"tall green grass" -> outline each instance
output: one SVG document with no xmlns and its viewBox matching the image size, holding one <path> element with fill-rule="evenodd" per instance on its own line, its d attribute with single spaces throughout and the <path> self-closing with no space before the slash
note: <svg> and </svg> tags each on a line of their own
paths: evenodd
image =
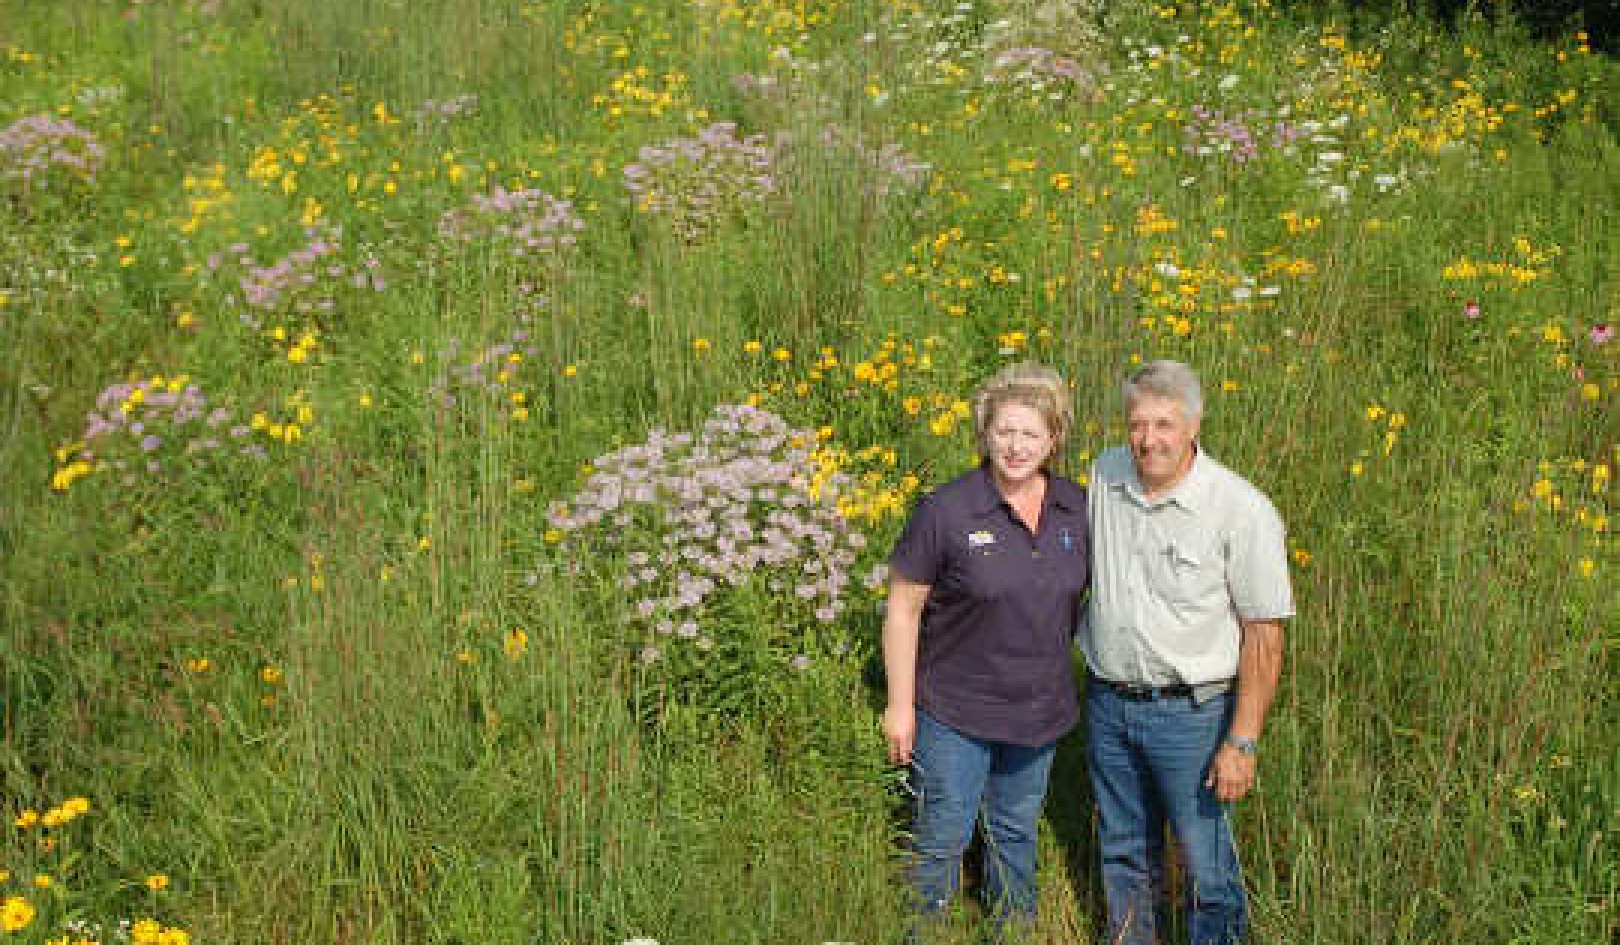
<svg viewBox="0 0 1620 945">
<path fill-rule="evenodd" d="M 1060 101 L 972 84 L 935 60 L 968 55 L 1007 2 L 900 32 L 908 5 L 889 3 L 250 3 L 0 2 L 0 126 L 26 114 L 60 113 L 95 131 L 109 153 L 97 177 L 29 195 L 0 189 L 0 719 L 0 805 L 9 820 L 84 795 L 90 812 L 58 828 L 3 828 L 0 899 L 23 898 L 37 914 L 14 940 L 44 943 L 74 921 L 154 917 L 202 942 L 889 942 L 903 931 L 905 790 L 881 762 L 874 610 L 848 619 L 858 646 L 781 678 L 737 680 L 771 694 L 765 710 L 719 716 L 642 664 L 611 569 L 547 539 L 546 504 L 576 491 L 593 459 L 659 428 L 692 430 L 715 404 L 755 401 L 851 450 L 893 450 L 875 488 L 943 481 L 968 460 L 964 428 L 929 429 L 979 379 L 1010 358 L 1043 358 L 1074 380 L 1078 425 L 1066 458 L 1073 473 L 1120 435 L 1115 385 L 1134 358 L 1182 357 L 1202 370 L 1210 398 L 1205 445 L 1272 495 L 1288 522 L 1300 616 L 1289 624 L 1285 685 L 1266 731 L 1258 792 L 1236 812 L 1260 942 L 1604 942 L 1617 930 L 1620 777 L 1612 526 L 1617 349 L 1592 333 L 1617 321 L 1615 65 L 1569 38 L 1534 44 L 1510 22 L 1315 23 L 1265 4 L 1110 4 L 1100 44 L 1074 50 L 1100 78 Z M 858 167 L 808 158 L 778 205 L 740 209 L 703 242 L 681 243 L 630 205 L 619 175 L 640 149 L 715 121 L 810 139 L 834 120 L 933 164 L 921 191 L 878 198 Z M 302 439 L 219 474 L 132 482 L 101 472 L 54 493 L 55 449 L 76 440 L 98 391 L 131 375 L 184 373 L 241 411 L 285 416 L 297 390 L 315 411 Z M 391 285 L 341 310 L 303 364 L 248 331 L 204 277 L 206 255 L 241 239 L 264 261 L 300 244 L 307 199 L 382 260 Z M 523 271 L 492 255 L 434 250 L 439 215 L 498 185 L 568 196 L 587 227 L 556 271 Z M 1194 103 L 1348 122 L 1335 147 L 1362 173 L 1343 205 L 1306 180 L 1309 152 L 1237 166 L 1181 152 Z M 1043 830 L 1041 942 L 1096 936 L 1099 902 L 1081 744 L 1063 743 Z M 550 300 L 528 326 L 539 353 L 521 368 L 528 418 L 495 401 L 447 412 L 427 400 L 446 344 L 500 341 L 523 279 L 545 279 Z M 760 102 L 732 85 L 737 72 L 790 74 L 777 46 L 810 68 L 785 103 Z M 1205 282 L 1185 334 L 1174 330 L 1169 263 Z M 477 110 L 444 124 L 415 124 L 414 106 L 474 91 Z M 1458 260 L 1519 265 L 1534 277 L 1447 276 Z M 1276 299 L 1219 314 L 1242 273 Z M 875 564 L 900 526 L 892 512 L 867 524 Z M 295 180 L 248 175 L 269 149 Z M 973 941 L 976 909 L 966 904 L 950 937 Z M 1367 182 L 1386 172 L 1405 183 L 1380 195 Z M 862 379 L 891 362 L 892 387 Z"/>
</svg>

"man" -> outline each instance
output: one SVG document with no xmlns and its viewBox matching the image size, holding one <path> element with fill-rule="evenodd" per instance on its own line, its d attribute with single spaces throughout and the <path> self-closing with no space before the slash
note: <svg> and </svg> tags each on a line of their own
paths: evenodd
<svg viewBox="0 0 1620 945">
<path fill-rule="evenodd" d="M 1176 838 L 1185 868 L 1187 925 L 1193 945 L 1226 945 L 1243 940 L 1247 925 L 1246 899 L 1226 807 L 1249 792 L 1255 781 L 1257 744 L 1282 671 L 1282 620 L 1294 615 L 1282 521 L 1270 501 L 1252 485 L 1211 458 L 1197 443 L 1203 406 L 1198 376 L 1181 362 L 1155 361 L 1134 372 L 1124 386 L 1129 448 L 1107 449 L 1092 467 L 1089 498 L 1094 554 L 1092 594 L 1080 641 L 1090 672 L 1087 696 L 1088 762 L 1098 810 L 1102 881 L 1109 914 L 1110 943 L 1157 943 L 1157 906 L 1163 899 L 1166 821 Z"/>
</svg>

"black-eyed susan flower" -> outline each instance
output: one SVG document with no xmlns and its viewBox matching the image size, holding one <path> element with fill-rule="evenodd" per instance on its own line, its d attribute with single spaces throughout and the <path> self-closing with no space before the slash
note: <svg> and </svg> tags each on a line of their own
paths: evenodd
<svg viewBox="0 0 1620 945">
<path fill-rule="evenodd" d="M 19 932 L 27 928 L 32 922 L 36 913 L 32 905 L 25 899 L 19 896 L 12 896 L 7 898 L 0 905 L 0 929 L 9 934 Z"/>
</svg>

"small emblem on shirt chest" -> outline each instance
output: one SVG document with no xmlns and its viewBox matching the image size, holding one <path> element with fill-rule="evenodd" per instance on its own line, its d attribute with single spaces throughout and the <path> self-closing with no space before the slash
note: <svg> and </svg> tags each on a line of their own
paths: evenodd
<svg viewBox="0 0 1620 945">
<path fill-rule="evenodd" d="M 996 536 L 990 531 L 976 531 L 968 533 L 967 537 L 969 549 L 976 551 L 988 551 L 996 542 Z"/>
</svg>

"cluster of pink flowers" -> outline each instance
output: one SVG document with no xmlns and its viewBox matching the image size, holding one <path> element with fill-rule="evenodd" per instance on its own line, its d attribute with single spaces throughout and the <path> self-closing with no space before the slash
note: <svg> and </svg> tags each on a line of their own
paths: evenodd
<svg viewBox="0 0 1620 945">
<path fill-rule="evenodd" d="M 154 475 L 216 455 L 240 455 L 262 460 L 267 453 L 252 437 L 251 426 L 237 422 L 229 407 L 211 406 L 199 386 L 183 376 L 168 378 L 160 376 L 138 381 L 113 384 L 103 389 L 96 399 L 95 408 L 88 413 L 77 460 L 123 473 L 129 482 L 138 474 Z"/>
<path fill-rule="evenodd" d="M 739 137 L 735 123 L 721 122 L 709 125 L 694 138 L 677 138 L 659 145 L 640 148 L 637 161 L 623 168 L 624 181 L 639 210 L 665 220 L 681 238 L 692 242 L 706 235 L 712 225 L 749 202 L 757 202 L 779 191 L 778 168 L 779 144 L 760 134 Z"/>
<path fill-rule="evenodd" d="M 549 256 L 577 242 L 577 235 L 586 226 L 568 201 L 534 189 L 508 191 L 498 186 L 487 194 L 474 194 L 464 207 L 446 212 L 440 219 L 437 229 L 441 238 L 458 243 L 490 242 L 496 244 L 512 259 L 519 262 L 532 261 Z"/>
<path fill-rule="evenodd" d="M 881 197 L 914 190 L 926 182 L 933 167 L 908 153 L 897 143 L 892 142 L 876 147 L 868 145 L 861 134 L 853 129 L 834 123 L 826 126 L 816 137 L 816 143 L 827 155 L 852 162 L 862 176 L 864 192 Z"/>
<path fill-rule="evenodd" d="M 518 386 L 516 381 L 524 366 L 532 361 L 539 351 L 531 342 L 529 333 L 525 328 L 512 331 L 507 340 L 478 349 L 470 358 L 463 358 L 463 342 L 458 338 L 451 338 L 440 352 L 440 372 L 428 389 L 430 400 L 447 409 L 455 407 L 467 396 L 474 394 L 490 397 L 509 396 Z"/>
<path fill-rule="evenodd" d="M 1234 163 L 1243 164 L 1255 159 L 1266 149 L 1278 150 L 1287 149 L 1307 134 L 1308 129 L 1281 120 L 1267 121 L 1264 112 L 1247 111 L 1230 117 L 1220 111 L 1209 111 L 1199 105 L 1191 109 L 1192 120 L 1183 129 L 1185 153 L 1197 156 L 1224 156 Z"/>
<path fill-rule="evenodd" d="M 326 319 L 336 310 L 341 294 L 351 291 L 381 292 L 387 287 L 377 258 L 367 253 L 356 265 L 344 260 L 339 230 L 313 227 L 305 229 L 306 244 L 268 265 L 258 264 L 245 242 L 232 244 L 222 253 L 210 254 L 206 263 L 209 274 L 233 268 L 239 271 L 237 286 L 244 309 L 238 314 L 243 323 L 256 330 L 264 328 L 266 321 L 286 316 L 301 323 Z"/>
<path fill-rule="evenodd" d="M 82 179 L 92 179 L 100 167 L 106 153 L 93 134 L 67 119 L 46 115 L 34 115 L 17 119 L 0 130 L 0 180 L 19 181 L 25 194 L 37 187 L 48 186 L 53 178 L 61 176 Z"/>
<path fill-rule="evenodd" d="M 595 471 L 578 494 L 549 508 L 550 522 L 575 550 L 623 569 L 620 581 L 632 609 L 632 619 L 659 637 L 688 642 L 700 652 L 714 648 L 721 627 L 707 619 L 730 591 L 754 584 L 782 608 L 783 631 L 791 635 L 795 624 L 832 623 L 846 610 L 851 586 L 849 571 L 867 540 L 837 510 L 838 495 L 850 485 L 846 476 L 821 470 L 815 459 L 816 433 L 792 429 L 774 413 L 747 406 L 716 407 L 696 435 L 652 430 L 645 442 L 605 455 L 592 464 Z M 641 655 L 651 663 L 662 655 L 656 640 Z"/>
<path fill-rule="evenodd" d="M 439 100 L 427 99 L 410 112 L 410 116 L 419 130 L 443 125 L 476 112 L 479 100 L 475 93 L 462 93 L 447 99 Z"/>
<path fill-rule="evenodd" d="M 1022 46 L 1000 50 L 990 60 L 986 79 L 993 81 L 1019 84 L 1043 90 L 1052 85 L 1070 85 L 1084 87 L 1088 92 L 1095 83 L 1095 76 L 1077 60 L 1042 47 Z"/>
</svg>

